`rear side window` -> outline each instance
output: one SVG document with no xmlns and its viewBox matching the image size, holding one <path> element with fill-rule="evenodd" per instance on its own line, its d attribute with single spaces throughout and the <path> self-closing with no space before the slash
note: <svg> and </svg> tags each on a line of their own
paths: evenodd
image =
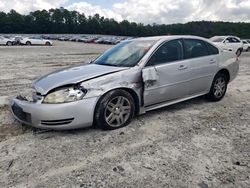
<svg viewBox="0 0 250 188">
<path fill-rule="evenodd" d="M 200 40 L 196 39 L 184 39 L 184 47 L 185 57 L 186 59 L 193 58 L 201 57 L 205 56 L 210 55 L 208 51 L 208 49 L 204 42 Z"/>
<path fill-rule="evenodd" d="M 228 43 L 240 43 L 240 40 L 236 39 L 238 38 L 233 37 L 229 37 L 226 39 L 230 42 Z"/>
<path fill-rule="evenodd" d="M 208 48 L 209 54 L 212 55 L 219 54 L 219 52 L 218 48 L 217 48 L 214 46 L 208 43 L 206 43 L 206 44 Z"/>
<path fill-rule="evenodd" d="M 174 40 L 167 42 L 157 49 L 157 50 L 152 56 L 147 64 L 147 66 L 154 65 L 162 64 L 164 63 L 168 63 L 176 61 L 183 59 L 183 50 L 182 41 L 178 39 L 179 40 Z"/>
</svg>

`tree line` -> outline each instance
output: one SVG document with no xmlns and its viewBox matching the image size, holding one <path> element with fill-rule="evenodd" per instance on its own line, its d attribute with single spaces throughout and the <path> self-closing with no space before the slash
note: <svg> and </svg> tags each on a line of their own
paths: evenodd
<svg viewBox="0 0 250 188">
<path fill-rule="evenodd" d="M 70 11 L 64 8 L 55 8 L 57 9 L 43 10 L 38 10 L 25 15 L 20 14 L 14 10 L 7 13 L 4 12 L 0 12 L 0 33 L 25 33 L 30 34 L 34 33 L 41 34 L 101 34 L 110 35 L 133 36 L 143 36 L 166 35 L 196 35 L 206 37 L 210 37 L 216 35 L 234 35 L 243 38 L 250 38 L 250 23 L 246 23 L 242 22 L 238 23 L 230 22 L 222 22 L 202 21 L 190 22 L 183 24 L 150 24 L 146 25 L 141 23 L 130 22 L 126 20 L 119 22 L 114 19 L 105 18 L 96 13 L 94 16 L 87 16 L 83 13 L 80 13 L 76 11 Z"/>
</svg>

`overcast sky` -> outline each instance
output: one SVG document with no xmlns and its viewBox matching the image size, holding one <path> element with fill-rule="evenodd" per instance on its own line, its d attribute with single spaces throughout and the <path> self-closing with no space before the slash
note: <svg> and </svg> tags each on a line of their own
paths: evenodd
<svg viewBox="0 0 250 188">
<path fill-rule="evenodd" d="M 147 24 L 157 23 L 159 24 L 184 23 L 190 21 L 206 20 L 219 21 L 233 21 L 250 22 L 250 0 L 0 0 L 0 11 L 8 12 L 10 9 L 14 9 L 20 13 L 25 14 L 38 9 L 47 9 L 60 7 L 62 6 L 70 10 L 76 10 L 84 13 L 87 15 L 94 15 L 96 12 L 105 17 L 114 18 L 119 21 L 126 19 L 130 21 L 141 22 Z"/>
</svg>

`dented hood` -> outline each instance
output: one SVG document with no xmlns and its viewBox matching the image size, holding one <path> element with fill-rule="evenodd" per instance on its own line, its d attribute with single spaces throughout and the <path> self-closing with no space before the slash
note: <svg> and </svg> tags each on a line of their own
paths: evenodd
<svg viewBox="0 0 250 188">
<path fill-rule="evenodd" d="M 88 64 L 80 66 L 65 69 L 54 72 L 51 73 L 40 78 L 36 81 L 35 81 L 33 85 L 37 92 L 41 93 L 43 95 L 47 94 L 49 91 L 55 88 L 66 85 L 79 83 L 80 82 L 104 75 L 112 73 L 123 70 L 128 69 L 128 67 L 122 67 L 106 66 L 95 64 Z"/>
</svg>

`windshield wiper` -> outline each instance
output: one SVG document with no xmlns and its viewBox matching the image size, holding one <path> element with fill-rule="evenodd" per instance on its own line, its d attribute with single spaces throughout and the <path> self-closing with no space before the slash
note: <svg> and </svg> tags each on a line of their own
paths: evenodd
<svg viewBox="0 0 250 188">
<path fill-rule="evenodd" d="M 110 66 L 119 67 L 119 65 L 112 64 L 104 63 L 105 64 L 100 64 L 98 65 Z"/>
</svg>

